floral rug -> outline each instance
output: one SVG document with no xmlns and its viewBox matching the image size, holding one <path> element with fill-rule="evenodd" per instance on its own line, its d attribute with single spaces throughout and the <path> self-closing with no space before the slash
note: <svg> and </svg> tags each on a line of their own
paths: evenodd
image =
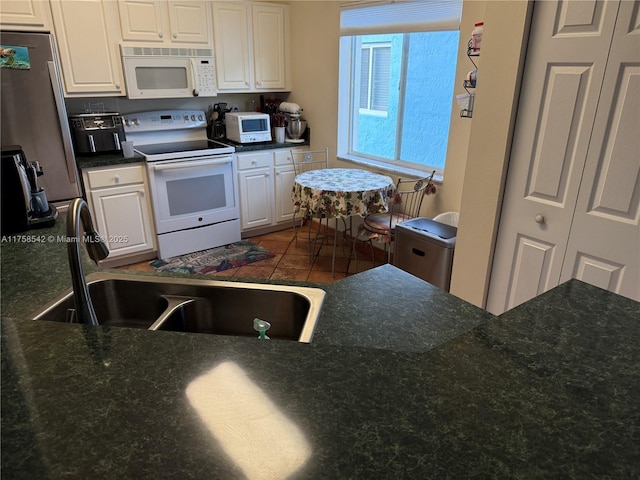
<svg viewBox="0 0 640 480">
<path fill-rule="evenodd" d="M 160 272 L 203 274 L 213 273 L 235 268 L 251 263 L 270 258 L 276 256 L 265 249 L 248 240 L 243 240 L 231 244 L 167 259 L 158 259 L 148 263 L 151 267 Z"/>
</svg>

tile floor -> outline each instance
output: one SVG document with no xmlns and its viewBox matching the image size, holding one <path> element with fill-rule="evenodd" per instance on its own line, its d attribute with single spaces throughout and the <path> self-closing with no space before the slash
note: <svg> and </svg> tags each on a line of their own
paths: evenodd
<svg viewBox="0 0 640 480">
<path fill-rule="evenodd" d="M 300 230 L 297 245 L 294 240 L 294 232 L 293 228 L 247 238 L 272 252 L 275 257 L 236 268 L 208 275 L 210 276 L 233 277 L 251 279 L 269 279 L 303 281 L 322 283 L 329 283 L 380 265 L 385 261 L 384 252 L 378 248 L 374 249 L 376 261 L 371 262 L 371 251 L 368 246 L 362 242 L 357 242 L 358 255 L 357 270 L 355 259 L 349 258 L 353 240 L 349 237 L 345 243 L 339 236 L 336 249 L 335 272 L 332 277 L 331 266 L 333 244 L 323 245 L 319 248 L 319 254 L 309 261 L 306 227 Z M 119 268 L 132 270 L 153 271 L 146 261 Z M 330 231 L 330 242 L 334 240 Z"/>
</svg>

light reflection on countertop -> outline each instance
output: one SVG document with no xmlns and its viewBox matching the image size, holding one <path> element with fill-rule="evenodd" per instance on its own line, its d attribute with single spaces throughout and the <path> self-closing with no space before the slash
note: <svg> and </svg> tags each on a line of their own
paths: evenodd
<svg viewBox="0 0 640 480">
<path fill-rule="evenodd" d="M 287 478 L 303 467 L 311 456 L 312 450 L 301 429 L 285 415 L 271 400 L 264 391 L 255 384 L 236 362 L 227 361 L 219 365 L 192 381 L 186 388 L 186 395 L 190 404 L 196 411 L 200 418 L 228 456 L 245 474 L 250 479 L 280 479 Z"/>
</svg>

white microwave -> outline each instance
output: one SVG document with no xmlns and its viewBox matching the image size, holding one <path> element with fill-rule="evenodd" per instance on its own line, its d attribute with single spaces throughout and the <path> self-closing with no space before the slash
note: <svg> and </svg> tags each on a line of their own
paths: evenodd
<svg viewBox="0 0 640 480">
<path fill-rule="evenodd" d="M 226 124 L 226 137 L 229 139 L 239 143 L 250 143 L 271 141 L 270 115 L 256 112 L 230 112 L 225 114 Z"/>
<path fill-rule="evenodd" d="M 212 49 L 202 48 L 128 47 L 121 45 L 122 61 L 128 98 L 135 99 L 200 97 L 212 97 L 217 95 L 215 65 Z"/>
</svg>

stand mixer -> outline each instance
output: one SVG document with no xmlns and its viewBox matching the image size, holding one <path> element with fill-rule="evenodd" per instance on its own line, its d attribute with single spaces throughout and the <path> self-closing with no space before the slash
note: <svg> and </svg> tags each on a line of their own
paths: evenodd
<svg viewBox="0 0 640 480">
<path fill-rule="evenodd" d="M 281 102 L 279 106 L 279 111 L 283 113 L 287 118 L 287 128 L 286 126 L 287 135 L 286 142 L 293 143 L 302 143 L 305 141 L 302 137 L 306 129 L 306 121 L 301 118 L 302 109 L 297 103 Z"/>
</svg>

